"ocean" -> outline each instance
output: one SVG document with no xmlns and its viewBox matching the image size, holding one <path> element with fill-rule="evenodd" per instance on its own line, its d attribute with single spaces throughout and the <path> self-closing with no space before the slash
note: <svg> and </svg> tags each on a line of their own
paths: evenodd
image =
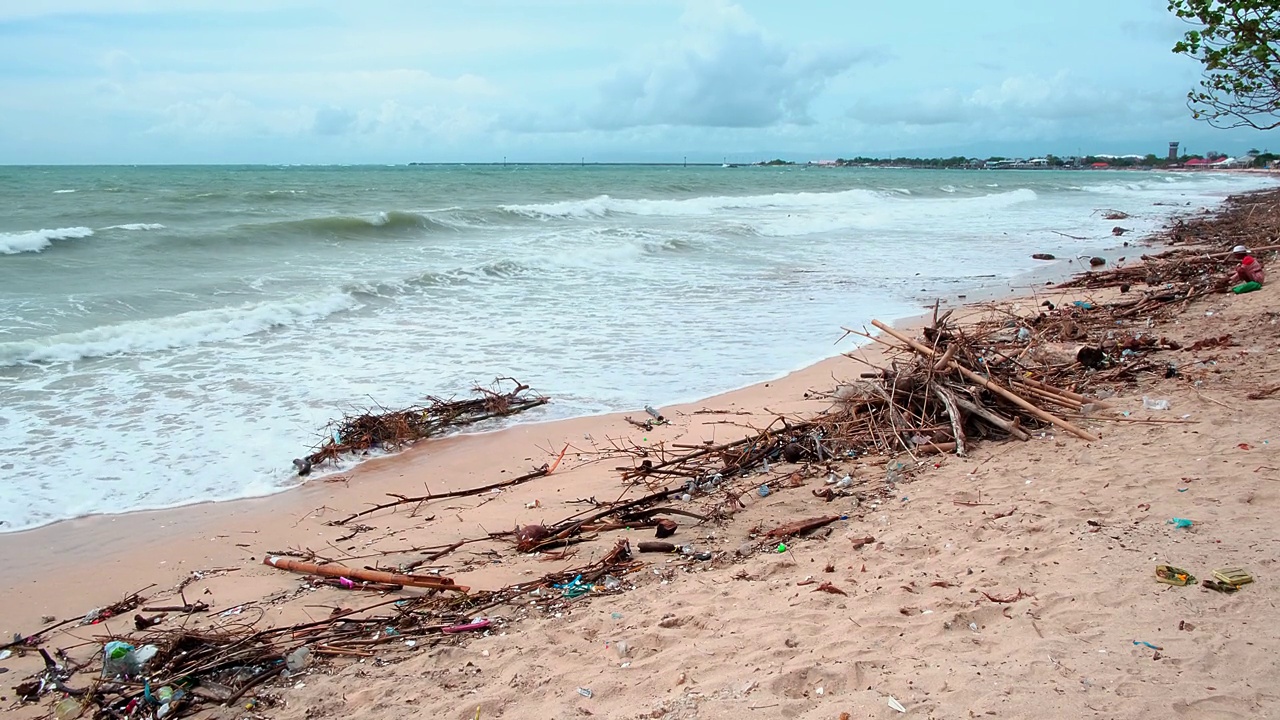
<svg viewBox="0 0 1280 720">
<path fill-rule="evenodd" d="M 0 531 L 14 531 L 79 516 L 264 495 L 297 484 L 290 459 L 304 455 L 328 420 L 365 407 L 413 405 L 427 395 L 458 396 L 499 376 L 515 376 L 555 400 L 520 420 L 543 420 L 687 401 L 775 377 L 852 347 L 839 328 L 916 314 L 936 297 L 1006 289 L 1039 266 L 1033 251 L 1068 257 L 1099 252 L 1240 192 L 1272 185 L 1270 178 L 1240 174 L 1060 171 L 944 171 L 786 167 L 574 166 L 218 167 L 0 167 L 0 522 Z M 1123 222 L 1103 219 L 1106 207 L 1131 213 Z M 1110 236 L 1116 224 L 1136 231 L 1122 239 Z"/>
</svg>

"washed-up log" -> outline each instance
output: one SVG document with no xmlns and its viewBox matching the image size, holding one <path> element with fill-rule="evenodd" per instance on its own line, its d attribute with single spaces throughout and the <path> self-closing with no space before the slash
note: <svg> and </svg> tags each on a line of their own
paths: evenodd
<svg viewBox="0 0 1280 720">
<path fill-rule="evenodd" d="M 1083 439 L 1096 442 L 1099 438 L 1052 414 L 1042 410 L 1011 391 L 1001 386 L 990 379 L 972 371 L 960 364 L 953 363 L 953 367 L 969 380 L 1001 396 L 1039 418 L 1055 425 Z M 872 324 L 884 332 L 903 342 L 916 352 L 930 358 L 936 356 L 936 351 L 919 343 L 878 320 L 873 320 Z"/>
<path fill-rule="evenodd" d="M 954 451 L 958 446 L 957 442 L 947 442 L 943 443 L 926 443 L 918 445 L 914 448 L 914 452 L 918 454 L 942 454 Z"/>
<path fill-rule="evenodd" d="M 677 546 L 670 542 L 654 541 L 643 541 L 638 543 L 637 547 L 641 553 L 674 553 Z"/>
<path fill-rule="evenodd" d="M 336 564 L 319 564 L 275 556 L 264 557 L 263 564 L 296 573 L 338 578 L 345 578 L 356 581 L 453 591 L 465 594 L 469 592 L 469 587 L 455 584 L 452 579 L 443 577 L 426 577 L 348 567 Z"/>
<path fill-rule="evenodd" d="M 840 519 L 840 514 L 797 521 L 779 526 L 767 532 L 765 536 L 774 539 L 807 533 L 832 523 Z"/>
</svg>

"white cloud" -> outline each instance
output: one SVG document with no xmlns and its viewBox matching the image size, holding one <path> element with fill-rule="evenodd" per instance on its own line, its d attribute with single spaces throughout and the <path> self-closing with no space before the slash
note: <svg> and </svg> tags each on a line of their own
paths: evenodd
<svg viewBox="0 0 1280 720">
<path fill-rule="evenodd" d="M 865 100 L 855 103 L 848 112 L 851 117 L 869 125 L 933 126 L 938 125 L 978 125 L 992 129 L 1025 126 L 1029 123 L 1068 124 L 1090 119 L 1108 119 L 1113 122 L 1128 118 L 1142 118 L 1152 122 L 1166 120 L 1181 114 L 1182 108 L 1177 93 L 1100 87 L 1076 78 L 1066 70 L 1049 77 L 1022 75 L 1009 77 L 998 83 L 980 86 L 964 92 L 949 87 L 891 101 Z"/>
<path fill-rule="evenodd" d="M 548 114 L 516 115 L 509 125 L 514 129 L 534 132 L 585 129 L 610 130 L 661 125 L 695 127 L 762 128 L 783 124 L 811 124 L 810 106 L 830 81 L 870 54 L 832 46 L 793 45 L 772 39 L 740 6 L 720 0 L 701 0 L 690 4 L 681 19 L 676 41 L 648 47 L 632 59 L 617 66 L 593 89 L 595 97 L 579 109 Z"/>
</svg>

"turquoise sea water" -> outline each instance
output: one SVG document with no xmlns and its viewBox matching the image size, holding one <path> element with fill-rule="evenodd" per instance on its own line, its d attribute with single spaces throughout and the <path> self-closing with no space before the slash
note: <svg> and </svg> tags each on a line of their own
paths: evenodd
<svg viewBox="0 0 1280 720">
<path fill-rule="evenodd" d="M 1115 244 L 1100 208 L 1117 208 L 1135 215 L 1121 224 L 1137 231 L 1154 229 L 1174 214 L 1212 206 L 1228 194 L 1270 185 L 1269 179 L 1242 175 L 1058 171 L 927 171 L 863 169 L 574 166 L 417 166 L 409 167 L 0 167 L 0 512 L 0 530 L 13 530 L 74 516 L 270 493 L 292 484 L 290 459 L 302 454 L 325 422 L 357 406 L 407 404 L 513 374 L 556 399 L 537 420 L 688 400 L 772 377 L 833 354 L 841 326 L 914 314 L 924 302 L 978 286 L 996 287 L 1035 267 L 1032 251 L 1071 256 Z"/>
</svg>

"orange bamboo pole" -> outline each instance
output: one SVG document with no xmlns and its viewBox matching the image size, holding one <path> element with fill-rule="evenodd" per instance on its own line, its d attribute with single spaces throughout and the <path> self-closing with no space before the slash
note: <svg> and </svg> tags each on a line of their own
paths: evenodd
<svg viewBox="0 0 1280 720">
<path fill-rule="evenodd" d="M 465 594 L 469 592 L 470 587 L 456 585 L 452 579 L 443 577 L 426 577 L 348 567 L 337 564 L 319 564 L 275 556 L 264 557 L 263 564 L 291 572 L 369 582 L 454 591 Z"/>
</svg>

